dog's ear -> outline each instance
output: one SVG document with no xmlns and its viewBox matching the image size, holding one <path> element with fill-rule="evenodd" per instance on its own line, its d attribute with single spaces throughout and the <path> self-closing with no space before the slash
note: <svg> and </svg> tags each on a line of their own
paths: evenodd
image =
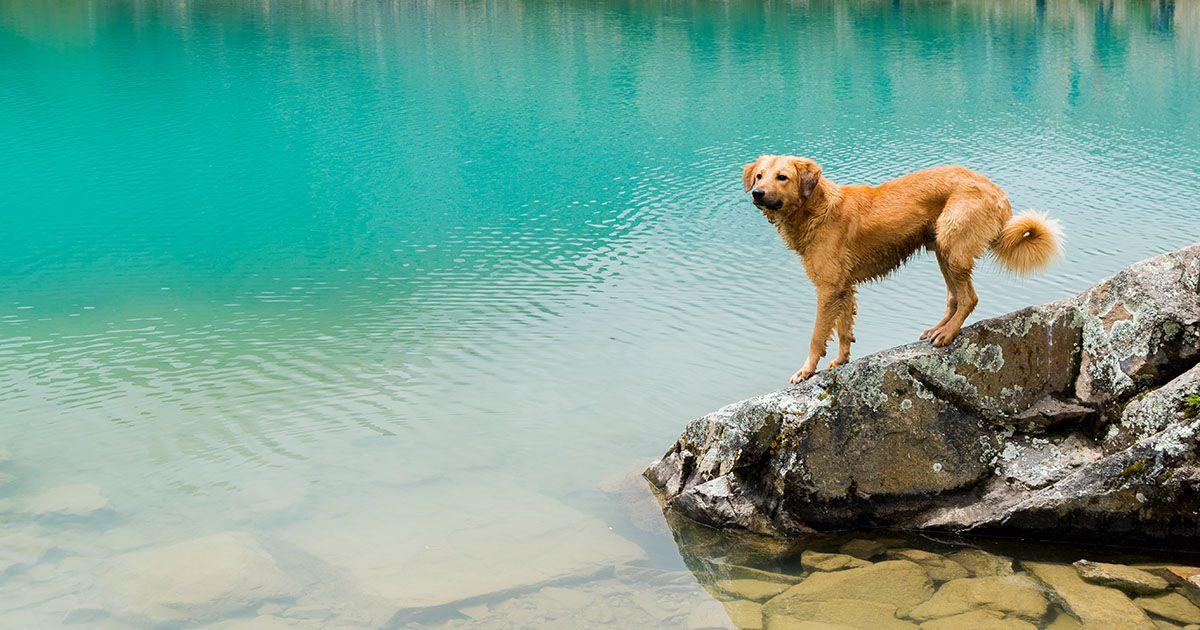
<svg viewBox="0 0 1200 630">
<path fill-rule="evenodd" d="M 755 161 L 746 165 L 743 171 L 743 182 L 745 191 L 750 191 L 754 183 L 754 175 L 759 163 L 762 159 L 762 155 Z"/>
<path fill-rule="evenodd" d="M 822 175 L 822 170 L 820 166 L 811 160 L 801 158 L 797 158 L 792 160 L 797 176 L 797 183 L 800 189 L 801 197 L 806 198 L 811 194 L 818 184 Z"/>
</svg>

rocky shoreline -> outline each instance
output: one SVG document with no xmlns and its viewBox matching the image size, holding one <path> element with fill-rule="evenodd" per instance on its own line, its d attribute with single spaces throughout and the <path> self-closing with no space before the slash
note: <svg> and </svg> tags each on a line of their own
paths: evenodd
<svg viewBox="0 0 1200 630">
<path fill-rule="evenodd" d="M 689 423 L 680 438 L 644 475 L 662 492 L 668 508 L 706 525 L 785 535 L 822 530 L 873 527 L 934 531 L 1001 533 L 1122 542 L 1187 540 L 1200 536 L 1200 273 L 1200 244 L 1137 263 L 1079 295 L 971 325 L 950 347 L 935 349 L 925 342 L 894 348 L 821 373 L 803 384 L 733 404 Z"/>
</svg>

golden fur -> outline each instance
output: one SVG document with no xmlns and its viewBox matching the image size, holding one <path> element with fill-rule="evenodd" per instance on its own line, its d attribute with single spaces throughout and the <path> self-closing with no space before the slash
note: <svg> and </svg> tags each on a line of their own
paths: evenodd
<svg viewBox="0 0 1200 630">
<path fill-rule="evenodd" d="M 941 166 L 915 172 L 876 186 L 837 184 L 823 177 L 820 165 L 804 157 L 767 155 L 744 167 L 743 183 L 758 208 L 776 228 L 786 245 L 801 256 L 806 272 L 817 290 L 818 310 L 807 361 L 790 379 L 793 384 L 812 376 L 835 329 L 838 337 L 838 356 L 830 365 L 831 369 L 849 361 L 853 321 L 856 312 L 855 285 L 890 274 L 922 247 L 934 252 L 947 286 L 946 310 L 941 320 L 919 337 L 941 347 L 951 343 L 978 302 L 970 277 L 976 260 L 990 250 L 1004 267 L 1023 275 L 1044 269 L 1061 251 L 1059 224 L 1040 213 L 1026 212 L 1014 217 L 1006 194 L 985 176 L 960 166 Z"/>
</svg>

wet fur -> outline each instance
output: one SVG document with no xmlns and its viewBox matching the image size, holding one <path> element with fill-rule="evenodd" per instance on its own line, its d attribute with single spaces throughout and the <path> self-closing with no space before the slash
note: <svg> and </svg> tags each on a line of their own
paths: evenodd
<svg viewBox="0 0 1200 630">
<path fill-rule="evenodd" d="M 947 286 L 946 310 L 941 320 L 920 336 L 939 347 L 951 343 L 978 302 L 971 279 L 975 260 L 991 251 L 1002 265 L 1022 275 L 1041 270 L 1060 254 L 1061 238 L 1057 223 L 1038 213 L 1027 212 L 1014 217 L 1006 194 L 985 176 L 960 166 L 940 166 L 912 173 L 877 186 L 836 184 L 822 176 L 821 167 L 810 159 L 792 156 L 763 156 L 743 169 L 743 183 L 764 215 L 774 225 L 787 246 L 799 254 L 818 294 L 818 310 L 807 361 L 792 377 L 793 384 L 811 376 L 824 353 L 827 342 L 836 330 L 840 349 L 830 368 L 848 362 L 856 310 L 855 285 L 887 276 L 923 248 L 934 252 Z"/>
</svg>

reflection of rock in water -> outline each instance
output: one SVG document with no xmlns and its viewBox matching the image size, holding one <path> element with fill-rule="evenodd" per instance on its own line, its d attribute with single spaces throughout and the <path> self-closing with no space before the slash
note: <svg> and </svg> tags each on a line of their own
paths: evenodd
<svg viewBox="0 0 1200 630">
<path fill-rule="evenodd" d="M 745 533 L 723 533 L 667 512 L 679 551 L 696 580 L 725 611 L 724 622 L 743 629 L 824 627 L 921 629 L 1000 628 L 1011 629 L 1100 627 L 1127 628 L 1180 627 L 1200 619 L 1200 568 L 1157 564 L 1135 556 L 1097 549 L 1077 550 L 1020 541 L 988 540 L 984 550 L 957 540 L 943 542 L 900 534 L 812 534 L 799 539 L 782 539 Z M 710 622 L 715 609 L 710 607 L 693 616 L 699 627 L 727 627 Z M 1080 559 L 1109 556 L 1104 562 Z"/>
</svg>

